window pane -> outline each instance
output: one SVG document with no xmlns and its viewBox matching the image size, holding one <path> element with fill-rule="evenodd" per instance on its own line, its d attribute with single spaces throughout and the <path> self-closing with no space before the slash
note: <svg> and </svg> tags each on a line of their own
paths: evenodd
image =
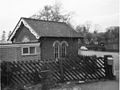
<svg viewBox="0 0 120 90">
<path fill-rule="evenodd" d="M 35 47 L 30 47 L 30 54 L 35 54 Z"/>
<path fill-rule="evenodd" d="M 28 54 L 28 48 L 23 48 L 23 54 Z"/>
<path fill-rule="evenodd" d="M 66 45 L 64 44 L 62 44 L 62 54 L 61 52 L 63 58 L 64 57 L 66 56 Z"/>
<path fill-rule="evenodd" d="M 59 44 L 56 43 L 54 49 L 55 49 L 54 52 L 55 54 L 55 58 L 59 58 L 58 57 L 59 52 L 58 54 Z"/>
<path fill-rule="evenodd" d="M 58 58 L 58 53 L 55 53 L 55 58 Z"/>
</svg>

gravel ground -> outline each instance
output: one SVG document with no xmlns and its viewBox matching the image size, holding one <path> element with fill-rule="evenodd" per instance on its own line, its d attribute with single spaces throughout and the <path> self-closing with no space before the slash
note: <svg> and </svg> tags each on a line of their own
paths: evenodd
<svg viewBox="0 0 120 90">
<path fill-rule="evenodd" d="M 81 84 L 76 84 L 78 85 L 74 84 L 64 85 L 60 88 L 51 89 L 54 90 L 119 90 L 119 84 L 118 80 L 115 81 L 102 81 L 89 83 Z"/>
<path fill-rule="evenodd" d="M 119 90 L 119 82 L 117 81 L 105 81 L 103 82 L 99 82 L 90 84 L 80 85 L 73 88 L 75 88 L 78 90 L 115 90 Z M 78 89 L 77 88 L 78 86 Z M 80 88 L 81 89 L 79 89 L 79 88 Z M 74 90 L 75 89 L 73 89 L 73 90 Z"/>
</svg>

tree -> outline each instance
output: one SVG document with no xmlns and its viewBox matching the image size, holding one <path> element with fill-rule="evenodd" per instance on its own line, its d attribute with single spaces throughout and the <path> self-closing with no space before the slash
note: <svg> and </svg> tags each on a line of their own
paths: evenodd
<svg viewBox="0 0 120 90">
<path fill-rule="evenodd" d="M 84 27 L 82 25 L 78 25 L 76 26 L 76 30 L 79 34 L 83 35 L 83 31 Z"/>
<path fill-rule="evenodd" d="M 93 33 L 95 34 L 98 34 L 98 31 L 96 30 L 95 29 Z"/>
<path fill-rule="evenodd" d="M 83 24 L 84 30 L 85 31 L 83 32 L 88 33 L 92 25 L 90 21 L 86 21 L 84 25 Z"/>
<path fill-rule="evenodd" d="M 61 11 L 61 8 L 59 4 L 56 4 L 52 6 L 48 5 L 44 6 L 43 11 L 42 9 L 39 13 L 38 11 L 38 14 L 35 14 L 30 17 L 33 18 L 43 20 L 52 21 L 63 22 L 67 22 L 65 23 L 69 22 L 69 21 L 71 17 L 70 16 L 72 15 L 68 14 L 61 14 L 60 9 Z"/>
<path fill-rule="evenodd" d="M 76 26 L 76 30 L 80 35 L 84 36 L 84 42 L 87 44 L 89 44 L 93 36 L 91 35 L 93 34 L 89 32 L 90 26 L 91 25 L 87 23 L 84 25 L 80 25 Z"/>
<path fill-rule="evenodd" d="M 1 39 L 2 43 L 4 41 L 6 41 L 6 33 L 7 32 L 3 31 L 2 36 L 2 41 Z"/>
<path fill-rule="evenodd" d="M 97 38 L 98 42 L 100 43 L 104 43 L 105 41 L 104 33 L 102 32 L 100 33 L 98 33 Z"/>
<path fill-rule="evenodd" d="M 8 39 L 10 37 L 11 33 L 11 31 L 9 31 L 8 35 Z"/>
<path fill-rule="evenodd" d="M 107 43 L 112 42 L 119 42 L 119 26 L 113 26 L 108 28 L 107 29 L 107 30 L 104 35 L 105 39 Z"/>
</svg>

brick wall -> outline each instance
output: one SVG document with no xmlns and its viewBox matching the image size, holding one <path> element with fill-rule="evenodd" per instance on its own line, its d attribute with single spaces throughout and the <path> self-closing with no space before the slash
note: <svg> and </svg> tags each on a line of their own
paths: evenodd
<svg viewBox="0 0 120 90">
<path fill-rule="evenodd" d="M 39 46 L 35 46 L 37 49 L 37 54 L 33 55 L 22 55 L 22 49 L 21 49 L 23 46 L 24 45 L 20 46 L 14 47 L 14 43 L 12 47 L 12 44 L 11 46 L 7 45 L 9 46 L 4 46 L 0 47 L 0 60 L 3 61 L 20 61 L 25 60 L 23 61 L 28 60 L 40 60 L 41 59 L 40 52 L 40 47 Z"/>
<path fill-rule="evenodd" d="M 40 60 L 40 51 L 37 51 L 37 54 L 33 55 L 22 55 L 22 51 L 20 46 L 18 49 L 17 47 L 17 60 L 20 60 L 18 61 L 23 60 L 25 61 L 26 60 Z M 39 50 L 39 48 L 40 47 L 36 46 L 37 50 Z"/>
<path fill-rule="evenodd" d="M 6 61 L 17 60 L 16 53 L 16 48 L 12 47 L 3 47 L 1 48 L 0 49 L 0 60 L 2 61 Z"/>
<path fill-rule="evenodd" d="M 17 47 L 15 46 L 14 48 L 14 44 L 11 44 L 11 46 L 8 45 L 7 47 L 3 46 L 5 47 L 0 48 L 1 53 L 0 55 L 2 58 L 2 60 L 12 61 L 16 60 L 14 61 L 18 61 L 25 60 L 23 61 L 28 60 L 39 60 L 37 59 L 41 60 L 48 59 L 46 60 L 51 59 L 55 59 L 54 53 L 54 49 L 53 44 L 56 40 L 60 42 L 65 41 L 68 43 L 67 50 L 67 56 L 77 55 L 78 53 L 78 39 L 76 38 L 54 38 L 50 37 L 46 38 L 48 37 L 44 38 L 46 37 L 40 39 L 40 46 L 34 46 L 37 48 L 37 52 L 39 52 L 35 55 L 22 55 L 21 48 L 25 46 L 25 47 L 27 46 L 31 46 L 31 44 L 27 45 L 23 44 L 22 43 L 17 45 Z M 34 44 L 33 42 L 32 44 Z"/>
<path fill-rule="evenodd" d="M 41 44 L 41 56 L 42 60 L 45 59 L 55 59 L 54 54 L 54 50 L 53 43 L 57 40 L 61 42 L 62 41 L 67 41 L 68 45 L 67 50 L 67 56 L 77 55 L 78 53 L 78 39 L 76 38 L 53 38 L 47 37 L 49 38 L 41 38 L 41 42 L 40 40 Z"/>
</svg>

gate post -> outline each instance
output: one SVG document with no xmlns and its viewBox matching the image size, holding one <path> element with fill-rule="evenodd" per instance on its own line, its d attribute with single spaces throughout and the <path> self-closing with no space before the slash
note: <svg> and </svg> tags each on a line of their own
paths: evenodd
<svg viewBox="0 0 120 90">
<path fill-rule="evenodd" d="M 105 63 L 104 61 L 105 67 L 105 78 L 107 79 L 111 79 L 109 80 L 114 79 L 113 70 L 113 59 L 112 55 L 104 55 L 104 59 Z"/>
<path fill-rule="evenodd" d="M 61 57 L 59 61 L 60 61 L 59 65 L 60 63 L 60 70 L 61 78 L 61 82 L 60 80 L 61 83 L 64 82 L 64 78 L 63 65 L 63 59 Z"/>
</svg>

